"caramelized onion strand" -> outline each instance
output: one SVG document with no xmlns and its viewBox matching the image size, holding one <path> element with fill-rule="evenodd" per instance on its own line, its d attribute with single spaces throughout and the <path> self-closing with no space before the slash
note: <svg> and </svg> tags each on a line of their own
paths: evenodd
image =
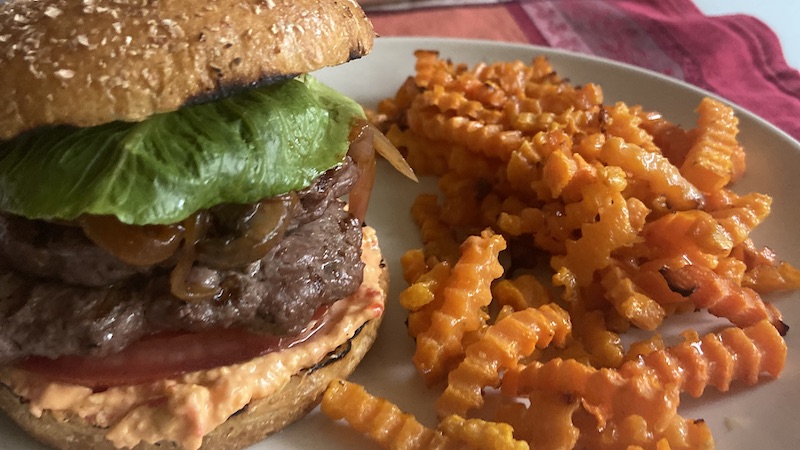
<svg viewBox="0 0 800 450">
<path fill-rule="evenodd" d="M 188 284 L 188 278 L 196 258 L 196 245 L 199 239 L 204 235 L 209 220 L 207 211 L 201 211 L 191 216 L 183 221 L 185 231 L 184 244 L 177 262 L 170 275 L 170 290 L 173 295 L 182 300 L 194 302 L 199 302 L 209 300 L 215 297 L 222 289 L 218 286 L 208 286 L 197 284 Z"/>
<path fill-rule="evenodd" d="M 211 268 L 222 269 L 231 269 L 247 265 L 263 258 L 282 238 L 293 216 L 293 212 L 299 200 L 296 192 L 291 192 L 285 195 L 263 200 L 257 204 L 255 211 L 245 223 L 246 229 L 241 237 L 232 239 L 228 238 L 206 239 L 197 244 L 197 260 Z"/>
<path fill-rule="evenodd" d="M 374 142 L 374 149 L 396 169 L 399 173 L 416 182 L 419 181 L 416 175 L 411 167 L 400 152 L 382 132 L 378 128 L 373 125 L 369 125 L 372 129 Z"/>
<path fill-rule="evenodd" d="M 128 264 L 139 266 L 146 266 L 160 263 L 173 255 L 180 245 L 183 235 L 183 229 L 180 224 L 164 225 L 132 225 L 123 223 L 113 216 L 86 215 L 78 218 L 78 223 L 82 228 L 85 235 L 97 245 Z"/>
<path fill-rule="evenodd" d="M 352 189 L 348 195 L 349 210 L 351 214 L 363 223 L 374 183 L 376 171 L 375 151 L 373 147 L 373 128 L 364 119 L 359 119 L 354 125 L 350 134 L 350 145 L 348 154 L 356 164 L 358 175 Z"/>
</svg>

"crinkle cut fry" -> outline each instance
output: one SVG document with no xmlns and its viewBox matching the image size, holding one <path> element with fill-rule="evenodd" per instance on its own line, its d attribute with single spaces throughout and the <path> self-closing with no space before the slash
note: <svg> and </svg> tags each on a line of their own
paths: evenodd
<svg viewBox="0 0 800 450">
<path fill-rule="evenodd" d="M 432 313 L 431 326 L 417 336 L 417 344 L 413 362 L 428 384 L 431 385 L 443 380 L 450 369 L 464 355 L 461 340 L 467 332 L 476 330 L 484 323 L 481 309 L 491 302 L 491 282 L 502 275 L 503 269 L 498 260 L 499 253 L 506 248 L 506 243 L 502 236 L 494 234 L 491 230 L 486 230 L 479 236 L 470 236 L 461 247 L 461 256 L 452 269 L 451 276 L 443 290 L 443 303 L 441 309 Z"/>
<path fill-rule="evenodd" d="M 780 262 L 775 265 L 763 265 L 757 266 L 745 273 L 742 282 L 743 286 L 750 288 L 761 294 L 782 290 L 800 289 L 800 270 L 788 263 L 784 262 Z"/>
<path fill-rule="evenodd" d="M 395 405 L 384 399 L 371 396 L 362 386 L 340 379 L 331 382 L 324 394 L 321 405 L 322 412 L 334 420 L 345 420 L 352 428 L 368 436 L 385 449 L 427 450 L 432 449 L 463 449 L 461 444 L 437 431 L 429 429 L 418 422 L 412 415 L 403 412 Z"/>
<path fill-rule="evenodd" d="M 676 264 L 684 264 L 701 265 L 707 267 L 716 267 L 721 259 L 729 255 L 733 247 L 733 243 L 730 236 L 719 222 L 706 212 L 701 210 L 687 210 L 674 212 L 647 222 L 643 227 L 642 234 L 644 241 L 637 243 L 638 250 L 632 253 L 646 256 L 645 261 L 640 264 L 640 269 L 645 266 L 650 270 L 659 270 L 663 273 L 663 268 Z"/>
<path fill-rule="evenodd" d="M 447 166 L 449 172 L 459 176 L 484 180 L 484 184 L 490 183 L 495 184 L 499 183 L 501 173 L 505 166 L 503 162 L 498 160 L 477 154 L 468 150 L 465 146 L 457 145 L 453 145 L 449 155 Z"/>
<path fill-rule="evenodd" d="M 574 448 L 579 439 L 580 429 L 573 424 L 573 415 L 580 406 L 579 398 L 560 393 L 545 391 L 536 391 L 528 394 L 529 405 L 517 402 L 502 404 L 497 409 L 495 419 L 502 422 L 509 423 L 514 429 L 514 436 L 527 442 L 534 448 L 538 450 L 558 450 Z"/>
<path fill-rule="evenodd" d="M 549 153 L 545 158 L 542 170 L 542 175 L 541 184 L 546 187 L 550 191 L 550 195 L 554 198 L 564 195 L 565 188 L 571 184 L 578 173 L 579 169 L 579 162 L 584 168 L 588 165 L 580 154 L 569 154 L 569 149 L 572 145 L 571 141 L 568 137 L 562 141 L 562 145 L 569 146 L 565 149 L 558 149 Z M 551 136 L 557 133 L 550 133 Z"/>
<path fill-rule="evenodd" d="M 418 95 L 414 104 L 415 108 L 435 107 L 439 111 L 443 113 L 452 113 L 458 116 L 469 117 L 485 123 L 499 123 L 503 118 L 503 113 L 499 110 L 486 108 L 481 102 L 467 98 L 466 92 L 460 91 L 445 91 L 443 86 L 438 85 L 424 91 Z"/>
<path fill-rule="evenodd" d="M 653 141 L 663 155 L 668 158 L 673 165 L 680 167 L 684 161 L 690 149 L 694 143 L 695 131 L 688 131 L 664 118 L 662 114 L 654 111 L 646 111 L 639 105 L 630 108 L 630 112 L 636 114 L 641 120 L 639 127 L 644 130 L 653 137 Z"/>
<path fill-rule="evenodd" d="M 642 416 L 634 414 L 611 422 L 601 429 L 597 428 L 591 415 L 585 421 L 579 411 L 575 418 L 579 425 L 581 434 L 576 448 L 599 450 L 615 450 L 619 449 L 634 450 L 652 449 L 657 450 L 710 450 L 714 448 L 714 442 L 708 425 L 702 420 L 687 419 L 679 415 L 674 415 L 663 430 L 652 430 L 652 424 L 648 423 Z"/>
<path fill-rule="evenodd" d="M 732 204 L 727 208 L 710 211 L 710 213 L 731 236 L 734 245 L 739 245 L 749 238 L 749 236 L 753 229 L 767 218 L 771 209 L 772 198 L 766 194 L 756 193 L 751 193 L 746 195 L 740 196 L 730 193 Z"/>
<path fill-rule="evenodd" d="M 438 51 L 418 50 L 414 52 L 416 59 L 415 69 L 416 73 L 414 77 L 417 86 L 425 88 L 432 85 L 444 85 L 451 81 L 455 75 L 455 71 L 453 65 L 447 61 L 439 58 Z"/>
<path fill-rule="evenodd" d="M 526 395 L 530 401 L 530 406 L 520 403 L 504 404 L 498 409 L 497 420 L 511 424 L 514 428 L 516 437 L 531 443 L 533 448 L 544 450 L 555 450 L 576 448 L 597 450 L 642 448 L 659 450 L 676 449 L 696 450 L 713 448 L 713 439 L 709 427 L 701 420 L 686 419 L 676 414 L 666 421 L 664 429 L 658 432 L 640 415 L 630 415 L 618 419 L 614 418 L 599 429 L 596 417 L 584 409 L 580 407 L 580 398 L 559 392 L 544 390 L 533 390 Z"/>
<path fill-rule="evenodd" d="M 460 176 L 454 172 L 450 172 L 439 178 L 439 189 L 444 198 L 442 202 L 441 213 L 442 220 L 454 229 L 481 229 L 487 225 L 482 224 L 481 193 L 487 183 L 484 179 Z"/>
<path fill-rule="evenodd" d="M 594 367 L 619 367 L 623 360 L 623 347 L 620 335 L 610 330 L 603 310 L 598 309 L 587 311 L 584 305 L 579 303 L 572 303 L 569 312 L 573 326 L 572 339 L 568 341 L 561 356 L 567 357 L 581 361 Z"/>
<path fill-rule="evenodd" d="M 441 417 L 453 414 L 465 416 L 469 410 L 483 405 L 482 389 L 488 387 L 498 387 L 502 370 L 516 366 L 521 358 L 527 357 L 537 348 L 544 348 L 553 343 L 558 346 L 563 346 L 566 338 L 572 329 L 568 313 L 552 302 L 537 308 L 528 308 L 513 313 L 489 327 L 480 339 L 467 347 L 465 351 L 467 357 L 448 375 L 448 385 L 436 403 L 437 413 Z"/>
<path fill-rule="evenodd" d="M 427 263 L 425 255 L 422 249 L 409 249 L 401 257 L 401 266 L 403 270 L 403 276 L 405 281 L 410 285 L 414 283 L 425 273 L 430 269 Z"/>
<path fill-rule="evenodd" d="M 510 279 L 504 279 L 495 284 L 492 289 L 493 297 L 493 301 L 502 306 L 508 305 L 512 307 L 514 311 L 520 311 L 530 307 L 539 307 L 551 302 L 550 296 L 546 288 L 534 275 L 528 274 L 522 274 Z"/>
<path fill-rule="evenodd" d="M 479 153 L 506 161 L 510 158 L 511 153 L 519 148 L 523 142 L 523 134 L 516 130 L 508 130 L 499 124 L 485 124 L 473 119 L 458 116 L 450 117 L 438 112 L 426 110 L 409 109 L 406 115 L 409 127 L 415 132 L 433 140 L 439 140 L 453 142 Z"/>
<path fill-rule="evenodd" d="M 566 240 L 566 255 L 562 258 L 555 259 L 553 265 L 555 269 L 558 265 L 562 264 L 575 274 L 578 284 L 582 286 L 587 286 L 592 282 L 595 271 L 605 268 L 610 264 L 612 252 L 618 248 L 634 244 L 639 238 L 637 232 L 632 226 L 628 209 L 627 203 L 616 187 L 610 185 L 606 187 L 598 185 L 593 185 L 594 195 L 600 197 L 607 194 L 608 205 L 598 204 L 597 213 L 600 219 L 593 223 L 587 223 L 581 226 L 581 237 L 576 240 Z"/>
<path fill-rule="evenodd" d="M 625 141 L 617 136 L 607 139 L 601 150 L 600 158 L 608 165 L 618 166 L 632 173 L 636 179 L 647 181 L 655 194 L 663 195 L 673 210 L 683 210 L 702 207 L 705 201 L 702 193 L 680 173 L 678 169 L 659 153 L 650 152 L 639 146 Z"/>
<path fill-rule="evenodd" d="M 451 156 L 452 150 L 455 145 L 449 143 L 431 140 L 412 132 L 411 130 L 401 130 L 396 124 L 392 124 L 386 132 L 386 136 L 397 148 L 402 150 L 407 163 L 412 167 L 415 174 L 423 176 L 441 176 L 447 172 L 448 161 Z"/>
<path fill-rule="evenodd" d="M 638 146 L 650 153 L 661 153 L 660 149 L 655 145 L 653 136 L 641 127 L 643 120 L 642 116 L 637 114 L 638 111 L 636 107 L 630 109 L 624 102 L 617 102 L 612 106 L 605 106 L 604 130 L 607 135 L 622 138 L 624 142 Z"/>
<path fill-rule="evenodd" d="M 407 325 L 409 335 L 414 338 L 430 328 L 433 313 L 440 309 L 444 301 L 443 290 L 451 273 L 450 264 L 443 260 L 425 273 L 413 284 L 400 293 L 400 305 L 409 310 Z M 416 309 L 412 308 L 417 305 Z"/>
<path fill-rule="evenodd" d="M 697 128 L 699 135 L 695 143 L 689 151 L 680 169 L 682 174 L 694 185 L 704 192 L 717 192 L 728 184 L 737 171 L 732 157 L 739 147 L 736 138 L 738 131 L 738 121 L 732 109 L 716 100 L 706 97 L 700 103 L 698 110 L 699 115 Z"/>
<path fill-rule="evenodd" d="M 751 238 L 748 238 L 734 248 L 730 255 L 746 264 L 746 270 L 742 278 L 742 286 L 751 288 L 760 294 L 783 290 L 800 289 L 800 270 L 785 261 L 779 261 L 776 254 L 769 247 L 756 248 Z"/>
<path fill-rule="evenodd" d="M 431 303 L 441 291 L 441 287 L 450 274 L 449 265 L 447 262 L 438 262 L 434 267 L 418 276 L 407 288 L 400 293 L 399 297 L 399 301 L 402 307 L 411 312 L 417 311 Z"/>
<path fill-rule="evenodd" d="M 446 93 L 454 92 L 464 96 L 465 101 L 476 102 L 486 110 L 496 110 L 505 103 L 509 94 L 519 92 L 523 89 L 524 80 L 529 77 L 530 71 L 521 77 L 517 76 L 519 72 L 512 74 L 505 74 L 501 72 L 515 72 L 507 69 L 509 65 L 519 69 L 526 69 L 523 63 L 519 62 L 504 64 L 503 63 L 490 65 L 480 64 L 471 70 L 465 65 L 454 65 L 447 61 L 441 71 L 451 72 L 452 77 L 439 76 L 435 78 L 435 82 L 428 84 L 425 92 L 432 92 L 437 96 Z M 454 104 L 451 99 L 438 106 L 441 110 L 453 109 Z M 461 115 L 471 110 L 477 106 L 468 106 L 466 110 L 460 110 Z M 422 104 L 432 104 L 439 103 L 426 101 Z"/>
<path fill-rule="evenodd" d="M 674 383 L 694 397 L 700 397 L 708 384 L 725 393 L 736 379 L 749 385 L 757 384 L 760 374 L 765 373 L 776 379 L 784 367 L 787 350 L 785 341 L 768 321 L 764 320 L 747 328 L 729 327 L 718 333 L 710 333 L 701 338 L 689 335 L 684 342 L 661 351 L 655 351 L 641 357 L 640 363 L 655 370 L 664 382 Z M 621 370 L 623 374 L 634 363 L 629 361 Z"/>
<path fill-rule="evenodd" d="M 480 450 L 529 450 L 529 446 L 526 442 L 514 439 L 512 426 L 506 423 L 491 422 L 480 419 L 467 419 L 456 415 L 452 415 L 444 418 L 440 423 L 438 428 L 444 435 L 460 442 L 473 449 Z"/>
<path fill-rule="evenodd" d="M 641 329 L 654 330 L 663 320 L 666 314 L 664 308 L 657 302 L 643 293 L 635 283 L 618 264 L 612 264 L 601 272 L 601 283 L 605 290 L 605 296 L 621 316 L 625 318 Z"/>
<path fill-rule="evenodd" d="M 663 429 L 672 417 L 677 414 L 680 393 L 676 386 L 662 383 L 655 372 L 644 366 L 639 366 L 637 370 L 632 369 L 623 375 L 621 370 L 603 368 L 597 369 L 573 360 L 555 358 L 545 363 L 535 361 L 508 371 L 503 378 L 502 391 L 507 395 L 527 395 L 532 391 L 540 389 L 559 392 L 580 397 L 584 408 L 596 418 L 601 428 L 613 420 L 618 420 L 631 414 L 639 414 L 657 430 Z"/>
<path fill-rule="evenodd" d="M 661 385 L 671 385 L 696 397 L 702 394 L 706 386 L 711 385 L 721 391 L 727 391 L 732 383 L 738 380 L 750 385 L 757 384 L 760 374 L 766 373 L 773 377 L 779 377 L 785 363 L 787 348 L 785 342 L 769 322 L 763 321 L 747 328 L 729 327 L 718 333 L 709 334 L 700 339 L 692 339 L 667 349 L 654 351 L 635 360 L 628 361 L 615 371 L 607 369 L 596 369 L 573 360 L 554 359 L 545 363 L 536 362 L 509 370 L 503 380 L 502 390 L 509 395 L 523 395 L 535 389 L 549 389 L 581 396 L 595 395 L 590 387 L 593 379 L 608 379 L 622 386 L 619 380 L 629 379 L 646 371 L 654 375 Z"/>
<path fill-rule="evenodd" d="M 700 343 L 692 341 L 667 350 L 678 355 L 671 361 L 674 365 L 666 369 L 659 367 L 658 357 L 666 356 L 664 351 L 655 351 L 642 360 L 628 362 L 618 371 L 595 369 L 572 360 L 555 359 L 543 364 L 536 361 L 524 368 L 510 371 L 504 379 L 503 390 L 509 395 L 529 394 L 541 388 L 581 396 L 587 409 L 605 431 L 592 436 L 593 428 L 584 425 L 581 429 L 581 442 L 588 448 L 622 448 L 629 443 L 644 444 L 641 440 L 645 429 L 655 437 L 664 436 L 671 448 L 712 448 L 713 444 L 710 433 L 702 422 L 685 421 L 676 414 L 678 388 L 687 389 L 693 394 L 699 394 L 707 382 L 725 390 L 735 378 L 751 384 L 757 382 L 759 373 L 766 372 L 773 376 L 779 375 L 785 356 L 785 344 L 772 326 L 765 321 L 744 331 L 734 326 L 717 335 L 706 336 Z M 723 342 L 728 352 L 727 358 L 720 359 L 718 355 L 723 352 L 718 345 L 714 350 L 708 343 L 703 347 L 709 360 L 702 363 L 685 361 L 699 355 L 689 356 L 697 347 L 716 340 Z M 659 403 L 659 394 L 664 388 L 673 401 Z M 756 349 L 762 351 L 765 357 L 755 357 Z M 733 368 L 729 361 L 738 361 Z"/>
<path fill-rule="evenodd" d="M 438 203 L 438 197 L 434 194 L 421 194 L 415 198 L 410 214 L 421 231 L 426 261 L 433 257 L 438 261 L 447 261 L 453 263 L 458 256 L 459 248 L 453 229 L 443 222 L 441 215 L 441 208 Z"/>
<path fill-rule="evenodd" d="M 415 78 L 417 85 L 429 91 L 452 92 L 463 94 L 465 99 L 477 102 L 486 107 L 497 109 L 502 109 L 511 103 L 509 97 L 519 102 L 518 108 L 524 111 L 538 114 L 544 111 L 557 112 L 573 109 L 588 109 L 592 106 L 602 104 L 602 92 L 598 85 L 589 84 L 580 88 L 574 88 L 559 77 L 545 57 L 536 57 L 529 66 L 520 61 L 502 62 L 491 64 L 481 63 L 470 69 L 465 64 L 455 65 L 449 61 L 440 59 L 437 52 L 429 51 L 416 51 L 417 60 L 416 67 L 417 73 Z M 451 99 L 444 107 L 440 106 L 441 110 L 456 109 L 461 115 L 475 107 L 469 107 L 464 111 L 454 105 Z"/>
<path fill-rule="evenodd" d="M 699 308 L 707 308 L 709 312 L 719 317 L 727 318 L 732 323 L 740 327 L 744 327 L 755 324 L 764 319 L 769 320 L 782 335 L 788 331 L 788 327 L 782 320 L 779 311 L 765 303 L 757 292 L 749 288 L 740 286 L 734 282 L 719 276 L 710 269 L 697 264 L 691 264 L 678 269 L 667 268 L 660 270 L 673 291 L 681 292 Z"/>
</svg>

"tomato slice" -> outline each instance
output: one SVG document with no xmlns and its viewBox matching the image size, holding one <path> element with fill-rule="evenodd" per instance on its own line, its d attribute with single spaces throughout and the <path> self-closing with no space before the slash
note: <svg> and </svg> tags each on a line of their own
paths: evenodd
<svg viewBox="0 0 800 450">
<path fill-rule="evenodd" d="M 325 317 L 328 307 L 322 306 L 314 314 L 315 321 L 298 335 L 288 336 L 261 335 L 238 329 L 216 329 L 200 332 L 162 332 L 147 336 L 133 343 L 118 353 L 102 357 L 65 356 L 54 359 L 38 356 L 31 356 L 19 363 L 17 367 L 44 377 L 51 381 L 87 386 L 97 390 L 115 386 L 141 384 L 192 372 L 243 362 L 268 353 L 283 350 L 306 341 L 325 324 L 329 317 Z"/>
<path fill-rule="evenodd" d="M 241 330 L 220 329 L 195 333 L 160 333 L 146 337 L 132 344 L 119 353 L 103 357 L 64 356 L 56 359 L 34 356 L 28 358 L 19 364 L 19 368 L 41 375 L 53 381 L 82 385 L 97 389 L 122 385 L 140 384 L 189 372 L 214 368 L 248 360 L 289 345 L 286 338 L 258 335 Z"/>
</svg>

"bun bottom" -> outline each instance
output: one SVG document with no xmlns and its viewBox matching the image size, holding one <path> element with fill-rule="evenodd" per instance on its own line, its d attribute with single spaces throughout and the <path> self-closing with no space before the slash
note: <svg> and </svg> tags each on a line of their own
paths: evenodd
<svg viewBox="0 0 800 450">
<path fill-rule="evenodd" d="M 284 387 L 273 395 L 253 401 L 204 437 L 202 449 L 226 450 L 236 450 L 244 448 L 262 440 L 309 413 L 319 402 L 324 391 L 332 380 L 349 376 L 367 352 L 376 338 L 381 318 L 377 317 L 364 324 L 358 334 L 328 354 L 323 361 L 294 375 Z M 48 411 L 38 418 L 30 414 L 26 402 L 5 385 L 0 382 L 0 409 L 30 435 L 42 443 L 63 450 L 118 450 L 111 442 L 105 439 L 106 429 L 94 426 L 74 414 L 55 414 Z M 154 444 L 140 442 L 132 450 L 180 449 L 174 442 L 161 442 Z M 385 267 L 381 276 L 381 285 L 386 286 L 388 279 Z"/>
</svg>

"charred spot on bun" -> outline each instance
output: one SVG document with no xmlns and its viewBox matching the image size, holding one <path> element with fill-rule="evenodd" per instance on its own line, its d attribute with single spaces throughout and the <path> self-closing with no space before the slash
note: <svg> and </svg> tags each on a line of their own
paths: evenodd
<svg viewBox="0 0 800 450">
<path fill-rule="evenodd" d="M 363 223 L 375 170 L 372 129 L 358 104 L 307 74 L 366 55 L 373 46 L 373 27 L 355 0 L 129 0 L 12 0 L 0 5 L 0 408 L 35 438 L 52 447 L 75 449 L 137 448 L 236 449 L 248 446 L 309 412 L 331 379 L 349 375 L 373 343 L 384 306 L 387 277 L 375 232 Z"/>
</svg>

